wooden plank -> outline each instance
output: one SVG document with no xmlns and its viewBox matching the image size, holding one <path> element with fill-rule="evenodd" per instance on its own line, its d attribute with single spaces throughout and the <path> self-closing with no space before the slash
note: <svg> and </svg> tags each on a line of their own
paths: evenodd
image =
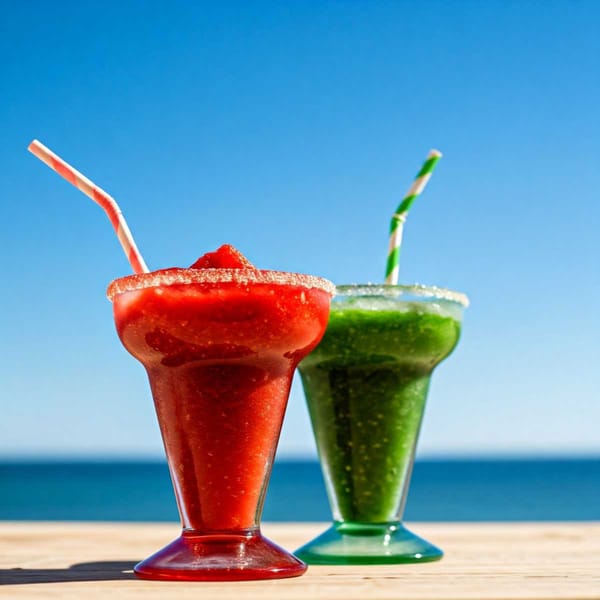
<svg viewBox="0 0 600 600">
<path fill-rule="evenodd" d="M 306 600 L 402 599 L 417 600 L 600 599 L 600 523 L 487 524 L 455 524 L 441 523 L 415 524 L 412 528 L 443 548 L 447 555 L 441 562 L 418 565 L 355 567 L 311 567 L 304 577 L 286 580 L 230 583 L 169 583 L 137 580 L 131 572 L 132 564 L 153 552 L 178 534 L 177 526 L 169 524 L 34 523 L 0 523 L 0 598 L 21 599 L 39 598 L 96 599 L 109 597 L 142 600 L 196 599 L 241 600 L 249 599 Z M 264 532 L 286 548 L 294 549 L 321 531 L 324 526 L 316 524 L 265 524 Z"/>
</svg>

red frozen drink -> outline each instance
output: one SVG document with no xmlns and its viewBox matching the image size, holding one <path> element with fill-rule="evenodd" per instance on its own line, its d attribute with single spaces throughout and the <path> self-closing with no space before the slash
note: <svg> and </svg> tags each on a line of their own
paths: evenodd
<svg viewBox="0 0 600 600">
<path fill-rule="evenodd" d="M 259 525 L 262 507 L 294 370 L 298 362 L 316 346 L 326 329 L 333 284 L 317 277 L 256 269 L 230 245 L 204 256 L 188 269 L 170 269 L 116 279 L 109 287 L 118 334 L 126 349 L 144 365 L 148 374 L 183 527 L 182 537 L 135 567 L 138 576 L 151 579 L 224 580 L 288 577 L 302 574 L 307 567 L 297 559 L 261 536 Z"/>
</svg>

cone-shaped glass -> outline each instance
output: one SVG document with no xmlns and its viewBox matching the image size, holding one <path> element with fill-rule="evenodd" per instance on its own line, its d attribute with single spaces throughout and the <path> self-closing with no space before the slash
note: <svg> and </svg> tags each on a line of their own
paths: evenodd
<svg viewBox="0 0 600 600">
<path fill-rule="evenodd" d="M 299 366 L 334 520 L 333 526 L 321 536 L 297 551 L 297 555 L 310 564 L 367 564 L 413 562 L 439 559 L 443 554 L 439 549 L 405 529 L 401 523 L 431 374 L 435 366 L 452 352 L 459 339 L 462 314 L 468 300 L 462 294 L 424 286 L 340 286 L 333 301 L 327 330 L 320 344 Z"/>
<path fill-rule="evenodd" d="M 260 535 L 262 506 L 289 393 L 292 375 L 297 364 L 318 342 L 325 330 L 332 288 L 329 283 L 312 277 L 254 271 L 245 278 L 243 270 L 191 270 L 177 269 L 124 278 L 113 283 L 109 289 L 118 334 L 126 349 L 143 364 L 148 374 L 183 528 L 181 537 L 135 567 L 136 575 L 147 579 L 226 580 L 290 577 L 302 574 L 306 568 L 302 562 Z"/>
</svg>

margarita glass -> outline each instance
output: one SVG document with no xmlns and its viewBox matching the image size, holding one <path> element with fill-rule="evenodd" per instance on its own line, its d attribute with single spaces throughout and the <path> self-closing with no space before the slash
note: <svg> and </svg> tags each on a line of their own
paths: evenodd
<svg viewBox="0 0 600 600">
<path fill-rule="evenodd" d="M 181 537 L 135 567 L 135 573 L 142 578 L 176 580 L 233 580 L 290 577 L 302 574 L 307 568 L 300 560 L 260 535 L 260 517 L 295 365 L 316 346 L 326 327 L 333 284 L 313 276 L 259 270 L 252 268 L 192 268 L 164 270 L 121 278 L 112 282 L 107 293 L 112 301 L 117 332 L 125 348 L 146 367 L 183 527 Z"/>
<path fill-rule="evenodd" d="M 334 520 L 333 526 L 319 537 L 298 550 L 295 554 L 310 564 L 367 564 L 427 561 L 441 559 L 442 551 L 409 531 L 401 524 L 431 375 L 434 367 L 451 353 L 459 339 L 463 309 L 468 305 L 465 295 L 445 290 L 420 286 L 378 285 L 337 286 L 330 314 L 327 330 L 320 344 L 299 366 Z"/>
</svg>

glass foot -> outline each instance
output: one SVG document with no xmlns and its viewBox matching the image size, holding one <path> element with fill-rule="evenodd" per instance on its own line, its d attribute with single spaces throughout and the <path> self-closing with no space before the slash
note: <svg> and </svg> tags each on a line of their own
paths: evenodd
<svg viewBox="0 0 600 600">
<path fill-rule="evenodd" d="M 134 571 L 137 576 L 144 579 L 192 581 L 228 581 L 285 578 L 302 575 L 307 569 L 306 565 L 291 554 L 262 536 L 259 531 L 254 530 L 247 532 L 220 534 L 201 534 L 190 532 L 183 532 L 181 536 L 163 549 L 135 566 Z"/>
<path fill-rule="evenodd" d="M 322 534 L 296 551 L 296 555 L 308 564 L 318 565 L 359 564 L 392 564 L 426 562 L 442 559 L 443 553 L 440 549 L 409 531 L 400 523 L 365 524 L 344 522 L 336 523 Z"/>
</svg>

